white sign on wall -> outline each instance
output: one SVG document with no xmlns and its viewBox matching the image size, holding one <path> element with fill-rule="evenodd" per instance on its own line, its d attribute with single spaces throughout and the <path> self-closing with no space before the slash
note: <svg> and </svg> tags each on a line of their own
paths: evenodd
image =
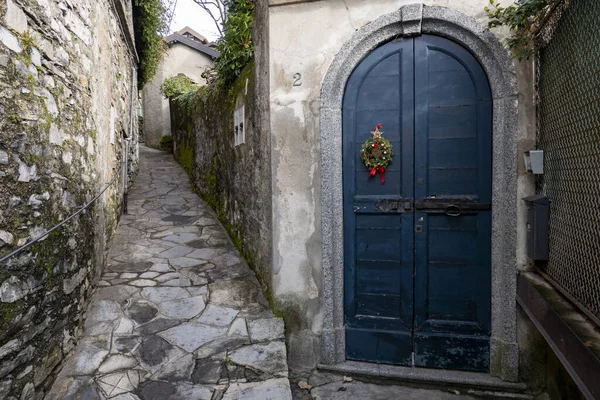
<svg viewBox="0 0 600 400">
<path fill-rule="evenodd" d="M 234 145 L 237 146 L 241 144 L 245 143 L 245 113 L 243 101 L 237 101 L 236 108 L 234 112 Z"/>
</svg>

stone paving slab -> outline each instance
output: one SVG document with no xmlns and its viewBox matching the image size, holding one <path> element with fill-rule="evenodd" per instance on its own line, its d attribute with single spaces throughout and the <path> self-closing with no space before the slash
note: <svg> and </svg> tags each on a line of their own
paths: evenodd
<svg viewBox="0 0 600 400">
<path fill-rule="evenodd" d="M 406 386 L 399 385 L 398 382 L 386 381 L 374 382 L 362 381 L 341 375 L 316 370 L 309 372 L 293 372 L 290 378 L 293 400 L 354 400 L 358 399 L 379 400 L 469 400 L 503 398 L 508 397 L 482 396 L 464 388 L 430 388 Z"/>
<path fill-rule="evenodd" d="M 256 399 L 291 400 L 283 321 L 274 317 L 251 270 L 230 242 L 225 231 L 210 208 L 193 193 L 186 174 L 168 154 L 141 147 L 140 152 L 140 175 L 129 193 L 128 214 L 122 217 L 109 249 L 109 264 L 99 282 L 86 314 L 83 337 L 63 368 L 46 399 L 187 400 Z"/>
</svg>

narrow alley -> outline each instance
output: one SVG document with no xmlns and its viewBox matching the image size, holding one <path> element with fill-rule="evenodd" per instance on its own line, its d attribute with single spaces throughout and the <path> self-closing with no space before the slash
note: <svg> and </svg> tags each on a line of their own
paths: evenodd
<svg viewBox="0 0 600 400">
<path fill-rule="evenodd" d="M 0 0 L 0 400 L 477 400 L 505 398 L 524 400 L 600 400 L 600 91 L 600 0 L 510 0 L 416 1 L 394 0 Z"/>
<path fill-rule="evenodd" d="M 89 306 L 86 315 L 83 338 L 64 366 L 47 398 L 52 399 L 192 399 L 291 399 L 289 384 L 283 321 L 274 317 L 251 270 L 232 245 L 225 231 L 210 208 L 193 192 L 187 176 L 169 154 L 141 147 L 140 151 L 140 173 L 129 195 L 129 213 L 122 217 L 109 251 L 109 263 Z"/>
</svg>

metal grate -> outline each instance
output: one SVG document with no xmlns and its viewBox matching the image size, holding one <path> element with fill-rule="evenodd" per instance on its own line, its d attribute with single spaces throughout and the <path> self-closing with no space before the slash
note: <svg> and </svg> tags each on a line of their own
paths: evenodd
<svg viewBox="0 0 600 400">
<path fill-rule="evenodd" d="M 538 139 L 540 147 L 545 153 L 545 173 L 539 181 L 539 190 L 551 200 L 550 231 L 550 259 L 541 269 L 593 318 L 600 322 L 600 52 L 600 0 L 571 0 L 557 25 L 552 38 L 540 53 L 539 76 Z"/>
</svg>

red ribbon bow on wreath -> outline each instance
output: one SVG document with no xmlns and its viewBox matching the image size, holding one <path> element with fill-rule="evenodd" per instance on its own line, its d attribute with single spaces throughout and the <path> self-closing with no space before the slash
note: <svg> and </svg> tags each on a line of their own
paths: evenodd
<svg viewBox="0 0 600 400">
<path fill-rule="evenodd" d="M 383 167 L 374 167 L 371 171 L 369 175 L 371 177 L 375 176 L 379 171 L 380 177 L 381 183 L 383 183 L 385 182 L 385 178 L 384 174 L 385 172 L 385 168 Z"/>
</svg>

